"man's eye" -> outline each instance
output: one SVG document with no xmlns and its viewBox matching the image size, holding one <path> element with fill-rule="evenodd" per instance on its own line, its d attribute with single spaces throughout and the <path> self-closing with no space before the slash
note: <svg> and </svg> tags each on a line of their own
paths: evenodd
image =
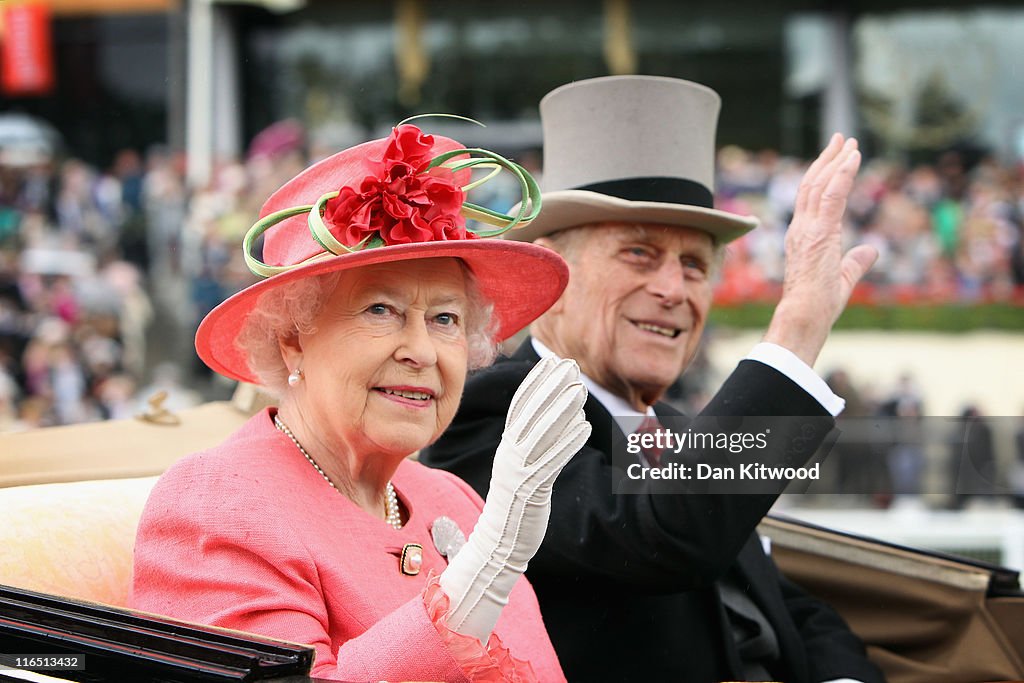
<svg viewBox="0 0 1024 683">
<path fill-rule="evenodd" d="M 683 266 L 689 271 L 695 271 L 704 274 L 708 271 L 707 265 L 705 262 L 699 259 L 687 259 L 683 261 Z"/>
<path fill-rule="evenodd" d="M 622 252 L 623 256 L 627 261 L 635 263 L 647 263 L 656 259 L 656 254 L 652 249 L 642 246 L 633 246 L 626 249 Z"/>
<path fill-rule="evenodd" d="M 380 303 L 375 303 L 367 307 L 367 312 L 368 312 L 374 315 L 385 315 L 390 311 L 387 305 Z"/>
</svg>

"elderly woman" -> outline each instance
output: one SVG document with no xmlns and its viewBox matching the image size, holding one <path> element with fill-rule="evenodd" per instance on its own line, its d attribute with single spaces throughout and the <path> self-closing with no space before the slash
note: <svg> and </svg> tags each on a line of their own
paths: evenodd
<svg viewBox="0 0 1024 683">
<path fill-rule="evenodd" d="M 230 378 L 263 384 L 278 394 L 279 406 L 259 413 L 223 444 L 180 461 L 159 480 L 146 507 L 138 532 L 132 602 L 135 607 L 198 622 L 253 632 L 315 646 L 314 676 L 347 680 L 564 680 L 530 586 L 521 575 L 544 535 L 553 479 L 591 431 L 581 412 L 585 394 L 573 362 L 545 363 L 520 386 L 509 413 L 486 504 L 461 480 L 406 458 L 439 437 L 456 412 L 468 368 L 493 360 L 495 343 L 523 327 L 556 300 L 567 283 L 567 267 L 554 253 L 528 244 L 487 238 L 532 216 L 503 216 L 464 201 L 472 166 L 514 173 L 527 197 L 536 196 L 536 184 L 519 166 L 484 150 L 466 150 L 451 140 L 428 135 L 405 123 L 387 137 L 343 151 L 305 170 L 270 197 L 245 241 L 246 261 L 265 279 L 230 298 L 204 318 L 197 335 L 197 351 L 208 366 Z M 465 214 L 501 228 L 476 233 L 466 230 Z M 254 240 L 265 233 L 262 262 L 250 254 Z"/>
</svg>

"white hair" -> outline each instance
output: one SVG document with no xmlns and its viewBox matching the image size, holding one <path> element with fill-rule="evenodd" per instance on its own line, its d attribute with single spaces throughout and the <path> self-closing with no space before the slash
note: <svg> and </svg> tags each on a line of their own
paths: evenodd
<svg viewBox="0 0 1024 683">
<path fill-rule="evenodd" d="M 279 342 L 299 334 L 311 334 L 316 332 L 314 321 L 338 285 L 345 271 L 341 271 L 320 276 L 305 278 L 272 289 L 261 295 L 235 341 L 235 345 L 245 353 L 250 370 L 271 393 L 278 397 L 282 395 L 287 385 L 288 370 L 281 354 Z M 476 278 L 463 260 L 457 260 L 464 274 L 468 301 L 466 320 L 466 333 L 468 345 L 468 369 L 472 370 L 489 365 L 497 356 L 496 326 L 493 314 L 493 306 L 480 291 Z"/>
</svg>

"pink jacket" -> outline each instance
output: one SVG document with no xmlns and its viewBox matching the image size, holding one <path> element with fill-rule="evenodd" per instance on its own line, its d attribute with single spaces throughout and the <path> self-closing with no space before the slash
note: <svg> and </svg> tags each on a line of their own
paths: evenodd
<svg viewBox="0 0 1024 683">
<path fill-rule="evenodd" d="M 561 681 L 565 680 L 542 621 L 534 592 L 525 579 L 518 581 L 498 622 L 486 652 L 477 640 L 453 633 L 443 625 L 447 599 L 435 578 L 447 566 L 431 539 L 431 522 L 443 515 L 453 519 L 468 537 L 483 505 L 480 497 L 466 484 L 451 474 L 403 461 L 392 481 L 411 518 L 400 531 L 388 527 L 384 520 L 370 516 L 329 485 L 272 422 L 272 412 L 265 409 L 217 447 L 180 460 L 159 479 L 143 513 L 136 541 L 132 601 L 134 607 L 191 621 L 252 632 L 316 647 L 316 656 L 311 675 L 346 680 L 522 680 Z M 407 542 L 423 546 L 423 568 L 416 577 L 401 574 L 399 554 Z"/>
</svg>

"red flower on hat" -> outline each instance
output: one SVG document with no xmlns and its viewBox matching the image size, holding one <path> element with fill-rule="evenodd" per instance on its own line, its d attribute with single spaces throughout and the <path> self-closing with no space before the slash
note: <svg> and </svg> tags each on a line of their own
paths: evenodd
<svg viewBox="0 0 1024 683">
<path fill-rule="evenodd" d="M 369 161 L 370 174 L 364 177 L 357 188 L 342 186 L 337 197 L 325 203 L 324 218 L 334 236 L 345 245 L 353 246 L 377 234 L 386 245 L 446 240 L 458 240 L 476 237 L 472 232 L 467 232 L 461 211 L 466 195 L 457 183 L 451 169 L 439 167 L 428 170 L 434 138 L 411 124 L 397 126 L 389 138 L 382 158 Z"/>
</svg>

